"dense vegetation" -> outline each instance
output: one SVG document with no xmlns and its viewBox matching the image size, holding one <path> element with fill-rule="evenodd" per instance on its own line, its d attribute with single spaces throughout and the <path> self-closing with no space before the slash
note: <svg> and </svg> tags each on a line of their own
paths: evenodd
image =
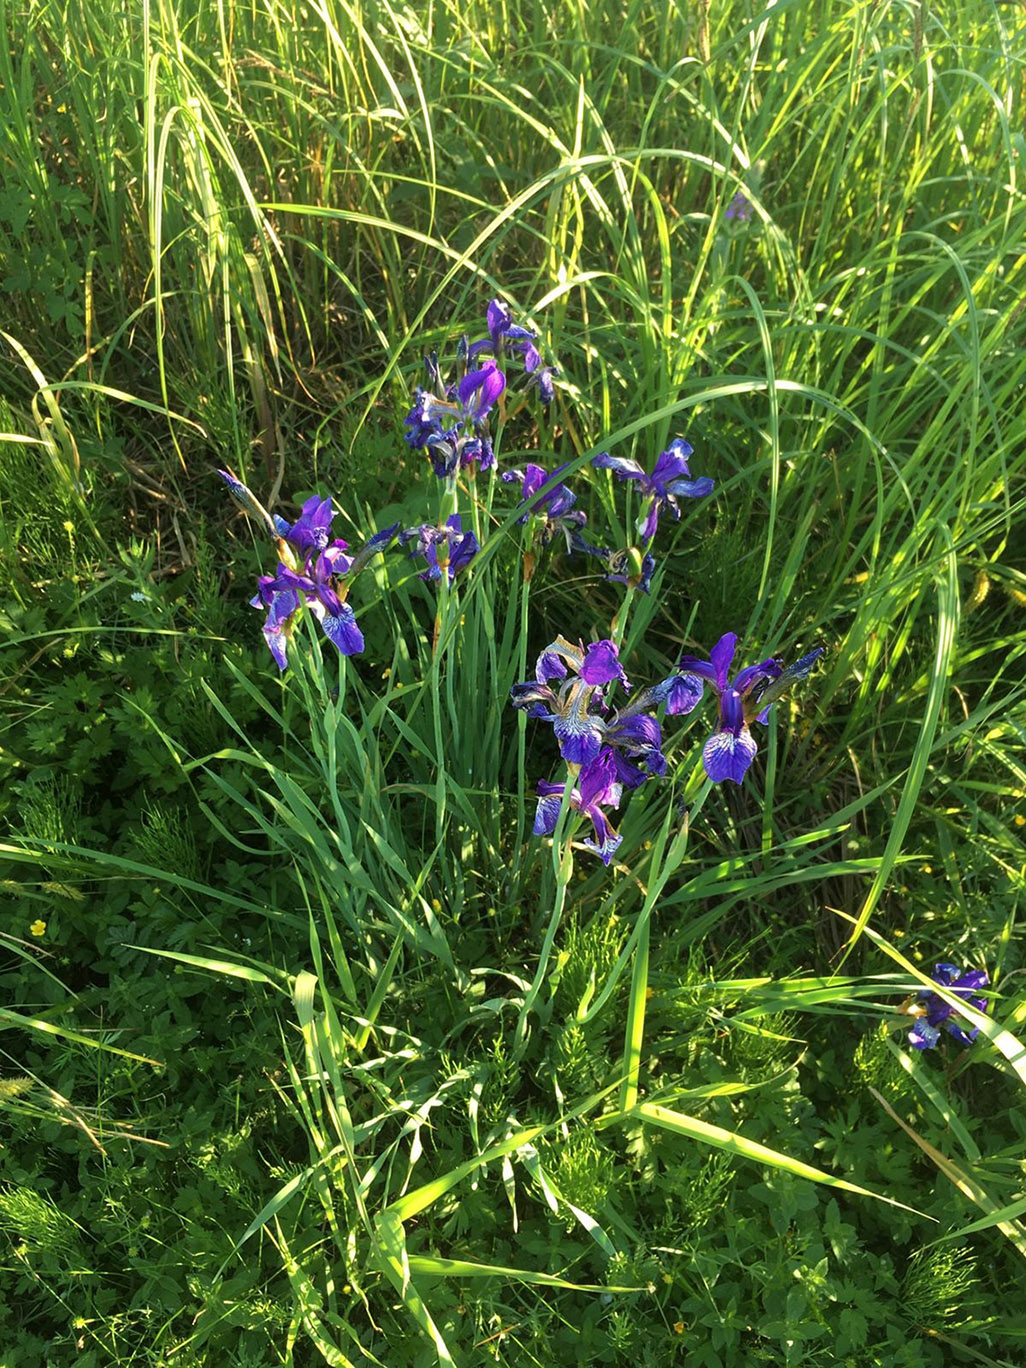
<svg viewBox="0 0 1026 1368">
<path fill-rule="evenodd" d="M 1022 910 L 1026 775 L 1026 417 L 1023 13 L 1012 4 L 802 0 L 609 6 L 325 0 L 239 5 L 0 2 L 0 774 L 4 1057 L 0 1086 L 0 1366 L 486 1365 L 1021 1365 L 1026 1138 Z M 633 685 L 671 678 L 683 653 L 703 659 L 726 632 L 739 636 L 737 665 L 824 653 L 774 708 L 742 785 L 709 782 L 700 759 L 717 705 L 661 718 L 667 772 L 624 794 L 608 865 L 584 847 L 567 792 L 552 841 L 531 834 L 537 780 L 565 780 L 550 727 L 509 707 L 547 643 L 614 640 Z M 491 423 L 500 469 L 565 465 L 590 544 L 626 551 L 644 501 L 590 461 L 600 451 L 651 466 L 678 436 L 715 489 L 660 520 L 650 592 L 640 590 L 641 552 L 606 565 L 520 518 L 519 489 L 478 468 L 441 481 L 404 424 L 432 351 L 449 377 L 498 297 L 557 369 L 549 406 L 517 364 Z M 277 558 L 257 519 L 242 517 L 216 472 L 227 466 L 289 523 L 311 495 L 330 496 L 352 549 L 391 523 L 440 525 L 457 507 L 481 548 L 451 585 L 389 546 L 352 586 L 364 650 L 343 658 L 303 621 L 280 679 L 249 601 Z M 988 972 L 988 1016 L 920 1051 L 907 1033 L 938 962 Z"/>
</svg>

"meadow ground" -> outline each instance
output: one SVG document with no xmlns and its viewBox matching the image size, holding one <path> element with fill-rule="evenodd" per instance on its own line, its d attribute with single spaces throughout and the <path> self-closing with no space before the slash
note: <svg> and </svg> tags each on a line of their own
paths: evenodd
<svg viewBox="0 0 1026 1368">
<path fill-rule="evenodd" d="M 1 1368 L 521 1365 L 1022 1365 L 1026 1131 L 1022 914 L 1026 773 L 1026 415 L 1023 10 L 1009 3 L 652 3 L 221 3 L 0 2 L 0 807 L 3 811 L 0 1343 Z"/>
</svg>

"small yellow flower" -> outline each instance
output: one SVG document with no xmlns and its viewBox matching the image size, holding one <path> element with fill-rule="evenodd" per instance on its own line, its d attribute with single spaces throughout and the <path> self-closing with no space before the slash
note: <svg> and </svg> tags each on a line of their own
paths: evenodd
<svg viewBox="0 0 1026 1368">
<path fill-rule="evenodd" d="M 38 919 L 31 924 L 29 929 L 31 935 L 38 938 L 44 936 L 47 929 L 47 923 Z"/>
<path fill-rule="evenodd" d="M 69 519 L 64 521 L 62 525 L 64 530 L 70 535 L 74 533 L 74 523 Z"/>
<path fill-rule="evenodd" d="M 1014 818 L 1014 824 L 1020 827 L 1026 825 L 1026 817 L 1021 813 L 1017 813 Z"/>
</svg>

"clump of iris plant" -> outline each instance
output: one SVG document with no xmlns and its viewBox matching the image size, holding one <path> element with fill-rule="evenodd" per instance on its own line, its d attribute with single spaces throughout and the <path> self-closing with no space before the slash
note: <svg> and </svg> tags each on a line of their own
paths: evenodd
<svg viewBox="0 0 1026 1368">
<path fill-rule="evenodd" d="M 596 759 L 602 748 L 607 728 L 604 712 L 608 710 L 607 695 L 618 682 L 628 691 L 630 687 L 614 642 L 603 639 L 584 648 L 560 636 L 537 657 L 534 679 L 514 685 L 511 690 L 511 704 L 531 716 L 551 722 L 563 758 L 568 764 L 585 765 Z M 556 691 L 550 686 L 553 680 L 562 681 Z"/>
<path fill-rule="evenodd" d="M 965 1028 L 953 1007 L 938 994 L 928 989 L 922 989 L 912 1010 L 917 1013 L 915 1022 L 908 1034 L 909 1045 L 920 1051 L 937 1046 L 942 1025 L 951 1036 L 964 1045 L 970 1045 L 980 1032 L 978 1027 Z M 973 995 L 990 982 L 985 970 L 968 970 L 960 974 L 957 966 L 946 963 L 937 963 L 932 977 L 934 982 L 947 989 L 982 1012 L 987 1012 L 988 999 Z"/>
<path fill-rule="evenodd" d="M 612 470 L 620 480 L 637 481 L 641 495 L 648 499 L 636 526 L 642 543 L 650 543 L 656 534 L 661 509 L 667 511 L 677 520 L 681 517 L 680 498 L 698 498 L 708 496 L 714 488 L 714 481 L 708 477 L 691 480 L 688 460 L 694 449 L 682 438 L 677 438 L 658 458 L 650 475 L 637 461 L 602 453 L 592 458 L 592 467 Z"/>
<path fill-rule="evenodd" d="M 619 806 L 623 788 L 633 789 L 666 771 L 666 762 L 661 750 L 661 726 L 653 711 L 666 694 L 664 688 L 642 690 L 617 709 L 610 702 L 616 684 L 631 692 L 615 643 L 608 639 L 576 646 L 561 635 L 537 657 L 534 679 L 513 686 L 510 699 L 514 707 L 551 724 L 563 758 L 576 782 L 571 795 L 571 807 L 592 821 L 598 840 L 582 843 L 608 863 L 620 841 L 598 809 Z M 536 834 L 552 834 L 564 785 L 540 781 L 537 790 L 540 796 L 535 826 Z M 551 681 L 561 681 L 555 690 Z"/>
<path fill-rule="evenodd" d="M 354 578 L 377 552 L 384 549 L 396 534 L 399 523 L 377 532 L 354 556 L 347 555 L 348 545 L 342 538 L 331 539 L 331 524 L 335 516 L 331 498 L 312 497 L 304 503 L 300 517 L 292 524 L 279 517 L 269 515 L 250 490 L 229 471 L 218 470 L 233 496 L 248 514 L 256 519 L 277 543 L 279 562 L 276 574 L 259 576 L 257 592 L 250 605 L 267 609 L 263 632 L 269 649 L 280 671 L 287 669 L 289 648 L 302 607 L 307 608 L 342 655 L 353 655 L 363 651 L 364 641 L 351 606 L 345 601 Z"/>
<path fill-rule="evenodd" d="M 709 684 L 719 698 L 719 725 L 705 743 L 702 754 L 706 774 L 714 782 L 732 781 L 741 784 L 757 752 L 757 744 L 750 731 L 752 721 L 766 722 L 771 707 L 793 684 L 807 676 L 823 650 L 818 648 L 784 669 L 773 657 L 740 670 L 731 678 L 729 674 L 735 656 L 738 639 L 736 633 L 726 633 L 714 646 L 707 661 L 686 654 L 678 663 L 679 674 L 666 681 L 668 714 L 688 714 L 700 703 L 705 684 Z"/>
<path fill-rule="evenodd" d="M 511 704 L 529 715 L 552 723 L 562 758 L 567 764 L 585 766 L 597 759 L 601 751 L 610 749 L 618 780 L 631 789 L 637 787 L 648 777 L 664 773 L 667 765 L 661 751 L 661 727 L 653 712 L 661 698 L 657 690 L 643 690 L 621 708 L 613 708 L 609 698 L 618 683 L 629 693 L 631 688 L 618 657 L 618 648 L 610 639 L 577 646 L 560 636 L 537 657 L 535 678 L 511 687 Z M 562 681 L 555 690 L 551 681 Z"/>
<path fill-rule="evenodd" d="M 431 457 L 434 469 L 439 478 L 449 479 L 459 471 L 477 465 L 484 471 L 495 465 L 495 457 L 489 433 L 488 416 L 506 387 L 506 377 L 492 359 L 488 359 L 477 369 L 465 373 L 455 384 L 443 386 L 436 358 L 432 356 L 426 362 L 429 381 L 435 388 L 419 387 L 415 390 L 413 407 L 405 420 L 407 443 L 414 449 L 425 449 Z"/>
<path fill-rule="evenodd" d="M 414 390 L 414 405 L 405 420 L 405 439 L 410 447 L 428 452 L 438 478 L 450 480 L 460 471 L 475 468 L 486 472 L 496 464 L 490 429 L 490 416 L 507 388 L 507 373 L 502 367 L 507 356 L 520 355 L 528 385 L 536 388 L 544 406 L 550 403 L 554 394 L 554 367 L 543 365 L 533 332 L 513 322 L 509 306 L 497 298 L 489 303 L 486 316 L 487 336 L 471 343 L 465 335 L 457 347 L 457 379 L 449 384 L 443 380 L 437 354 L 433 352 L 425 358 L 427 383 Z"/>
</svg>

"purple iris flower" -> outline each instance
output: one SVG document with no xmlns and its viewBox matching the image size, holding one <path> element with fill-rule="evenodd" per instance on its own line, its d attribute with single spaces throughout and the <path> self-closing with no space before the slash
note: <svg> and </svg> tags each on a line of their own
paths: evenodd
<svg viewBox="0 0 1026 1368">
<path fill-rule="evenodd" d="M 652 713 L 662 699 L 659 688 L 642 690 L 619 709 L 611 709 L 605 694 L 617 681 L 629 692 L 630 688 L 613 642 L 604 640 L 582 648 L 559 636 L 537 659 L 535 680 L 512 686 L 512 706 L 551 723 L 565 762 L 585 766 L 607 750 L 617 783 L 632 789 L 667 770 L 661 747 L 661 727 Z M 552 680 L 561 680 L 558 690 L 552 687 Z"/>
<path fill-rule="evenodd" d="M 522 469 L 513 469 L 502 473 L 501 480 L 506 483 L 520 483 L 522 488 L 520 506 L 527 509 L 517 521 L 525 524 L 532 515 L 541 521 L 540 541 L 546 546 L 559 531 L 566 537 L 569 552 L 572 539 L 586 523 L 587 517 L 584 512 L 575 508 L 576 496 L 563 482 L 559 482 L 547 493 L 536 498 L 537 493 L 547 482 L 567 469 L 569 463 L 559 467 L 550 474 L 543 466 L 530 462 Z"/>
<path fill-rule="evenodd" d="M 304 563 L 313 555 L 325 550 L 329 545 L 331 538 L 331 523 L 334 516 L 331 497 L 321 499 L 314 495 L 304 503 L 300 517 L 291 526 L 280 520 L 287 529 L 282 535 Z"/>
<path fill-rule="evenodd" d="M 425 580 L 440 580 L 443 567 L 447 569 L 450 584 L 459 571 L 467 567 L 480 548 L 473 530 L 463 532 L 461 515 L 453 514 L 444 527 L 426 523 L 399 533 L 399 543 L 404 547 L 412 545 L 411 556 L 423 555 L 429 568 L 419 576 Z"/>
<path fill-rule="evenodd" d="M 571 793 L 570 804 L 573 810 L 588 818 L 593 825 L 595 838 L 581 842 L 585 848 L 594 851 L 608 867 L 623 838 L 612 829 L 603 808 L 617 808 L 621 800 L 622 789 L 617 777 L 616 761 L 613 751 L 605 750 L 581 768 Z M 537 835 L 551 835 L 555 829 L 565 786 L 540 780 L 537 790 L 539 795 L 533 831 Z"/>
<path fill-rule="evenodd" d="M 352 580 L 374 554 L 389 543 L 399 529 L 397 523 L 374 535 L 354 557 L 346 555 L 347 543 L 337 538 L 322 549 L 311 548 L 300 570 L 281 561 L 276 575 L 260 576 L 258 590 L 250 604 L 268 609 L 263 630 L 271 654 L 282 672 L 287 666 L 287 651 L 300 607 L 304 604 L 313 614 L 327 637 L 344 656 L 362 652 L 364 640 L 350 605 L 345 601 L 349 584 L 341 585 L 342 579 Z M 323 527 L 325 515 L 329 528 L 332 517 L 330 499 L 319 503 L 313 531 Z M 322 504 L 328 504 L 326 516 Z M 308 501 L 304 513 L 313 501 Z"/>
<path fill-rule="evenodd" d="M 749 221 L 752 216 L 752 205 L 743 191 L 738 190 L 732 198 L 725 212 L 725 218 L 729 220 Z"/>
<path fill-rule="evenodd" d="M 525 364 L 529 370 L 535 367 L 527 365 L 529 353 L 533 352 L 537 358 L 537 352 L 533 345 L 537 335 L 532 331 L 513 323 L 511 309 L 501 300 L 497 298 L 490 301 L 486 311 L 486 319 L 490 342 L 496 355 L 500 355 L 504 347 L 512 344 L 524 354 Z"/>
<path fill-rule="evenodd" d="M 677 663 L 680 673 L 663 682 L 669 713 L 689 714 L 701 699 L 705 681 L 719 694 L 720 725 L 703 746 L 703 763 L 708 777 L 714 782 L 730 781 L 741 783 L 757 752 L 757 745 L 749 730 L 750 721 L 766 722 L 771 705 L 795 682 L 806 677 L 823 650 L 818 648 L 784 670 L 774 658 L 741 669 L 732 679 L 728 678 L 736 650 L 737 635 L 728 632 L 713 646 L 708 662 L 686 655 Z"/>
<path fill-rule="evenodd" d="M 492 359 L 487 359 L 479 369 L 469 372 L 440 395 L 422 387 L 416 388 L 414 406 L 404 421 L 407 428 L 406 441 L 413 449 L 428 449 L 439 478 L 450 478 L 460 469 L 479 463 L 483 471 L 496 464 L 487 429 L 489 414 L 505 388 L 505 376 Z M 438 380 L 437 359 L 432 356 L 428 364 L 428 376 Z"/>
<path fill-rule="evenodd" d="M 532 367 L 527 365 L 525 360 L 525 369 L 529 372 L 530 382 L 538 388 L 539 397 L 544 408 L 548 409 L 555 395 L 554 377 L 559 373 L 558 368 L 553 365 L 543 366 L 539 364 Z"/>
<path fill-rule="evenodd" d="M 940 1027 L 946 1023 L 947 1032 L 964 1045 L 970 1045 L 979 1033 L 979 1027 L 964 1029 L 953 1007 L 937 994 L 927 989 L 921 989 L 918 1001 L 920 1013 L 908 1035 L 909 1044 L 919 1051 L 936 1046 L 940 1036 Z M 960 976 L 957 966 L 945 963 L 937 963 L 932 979 L 982 1012 L 987 1012 L 988 1003 L 986 998 L 973 996 L 975 992 L 990 982 L 985 970 L 968 970 Z"/>
<path fill-rule="evenodd" d="M 506 384 L 505 375 L 497 367 L 494 361 L 486 360 L 480 369 L 468 373 L 457 384 L 457 398 L 460 408 L 460 419 L 464 426 L 478 424 L 482 422 L 502 393 Z"/>
<path fill-rule="evenodd" d="M 692 447 L 683 438 L 676 438 L 667 450 L 661 453 L 651 474 L 647 474 L 638 462 L 629 458 L 612 457 L 606 452 L 592 458 L 593 467 L 613 470 L 621 480 L 635 480 L 639 482 L 641 495 L 650 499 L 644 514 L 638 521 L 638 532 L 643 542 L 649 542 L 656 534 L 660 509 L 667 508 L 675 519 L 680 519 L 681 511 L 678 501 L 680 497 L 695 498 L 707 496 L 714 488 L 714 480 L 706 477 L 691 481 L 687 457 L 694 453 Z"/>
<path fill-rule="evenodd" d="M 503 301 L 497 298 L 489 302 L 486 315 L 488 336 L 472 343 L 467 348 L 467 356 L 470 361 L 483 352 L 491 352 L 500 362 L 507 353 L 517 352 L 521 357 L 529 385 L 536 387 L 543 406 L 548 407 L 555 394 L 554 378 L 559 371 L 554 365 L 542 365 L 542 356 L 536 344 L 536 333 L 512 322 L 512 309 Z"/>
<path fill-rule="evenodd" d="M 651 580 L 656 568 L 655 558 L 648 552 L 641 554 L 632 548 L 613 549 L 590 545 L 579 534 L 574 534 L 569 541 L 568 550 L 596 557 L 603 562 L 606 570 L 604 578 L 608 581 L 633 585 L 643 593 L 650 594 Z"/>
<path fill-rule="evenodd" d="M 313 555 L 326 549 L 331 539 L 330 528 L 334 515 L 331 497 L 324 498 L 314 495 L 304 503 L 299 518 L 292 524 L 277 515 L 270 515 L 246 486 L 227 470 L 219 469 L 218 473 L 224 481 L 233 497 L 248 515 L 261 522 L 270 535 L 280 542 L 284 541 L 297 559 L 297 563 L 303 564 Z"/>
<path fill-rule="evenodd" d="M 467 349 L 468 359 L 472 360 L 482 352 L 490 351 L 499 360 L 507 350 L 519 350 L 524 360 L 526 370 L 534 371 L 540 363 L 540 355 L 534 345 L 536 337 L 534 332 L 512 322 L 512 309 L 503 301 L 495 297 L 488 305 L 486 315 L 487 337 L 470 344 Z"/>
<path fill-rule="evenodd" d="M 552 723 L 563 759 L 571 764 L 585 765 L 596 759 L 602 747 L 607 725 L 599 710 L 606 707 L 605 688 L 620 682 L 627 691 L 630 687 L 618 658 L 616 645 L 608 639 L 593 643 L 586 648 L 575 645 L 560 636 L 539 655 L 536 663 L 535 680 L 513 685 L 511 692 L 511 702 L 515 708 Z M 557 693 L 549 684 L 552 680 L 562 680 Z"/>
</svg>

